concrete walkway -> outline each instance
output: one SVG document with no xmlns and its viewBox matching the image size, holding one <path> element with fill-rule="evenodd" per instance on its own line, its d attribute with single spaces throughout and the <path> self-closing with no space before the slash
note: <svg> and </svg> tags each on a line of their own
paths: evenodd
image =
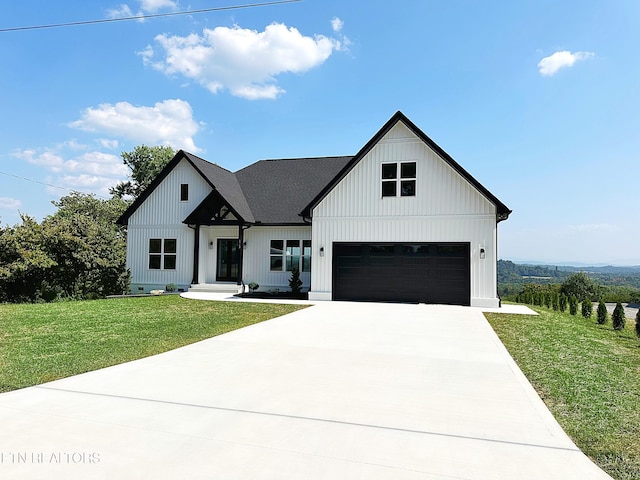
<svg viewBox="0 0 640 480">
<path fill-rule="evenodd" d="M 541 479 L 584 480 L 609 478 L 583 455 L 566 436 L 504 349 L 479 309 L 463 307 L 329 302 L 156 356 L 54 382 L 0 395 L 0 478 L 59 479 L 304 479 Z"/>
</svg>

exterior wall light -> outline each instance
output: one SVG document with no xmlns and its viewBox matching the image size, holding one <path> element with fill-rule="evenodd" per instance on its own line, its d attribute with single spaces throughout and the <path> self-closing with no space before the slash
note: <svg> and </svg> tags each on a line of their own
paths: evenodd
<svg viewBox="0 0 640 480">
<path fill-rule="evenodd" d="M 486 249 L 482 248 L 480 250 L 480 259 L 485 259 L 485 250 Z"/>
<path fill-rule="evenodd" d="M 320 247 L 319 252 L 320 257 L 323 257 L 324 255 L 324 247 Z"/>
</svg>

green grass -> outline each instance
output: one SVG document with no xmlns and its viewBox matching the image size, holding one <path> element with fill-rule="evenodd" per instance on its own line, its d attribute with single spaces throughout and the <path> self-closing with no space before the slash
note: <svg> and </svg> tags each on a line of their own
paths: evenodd
<svg viewBox="0 0 640 480">
<path fill-rule="evenodd" d="M 533 306 L 540 316 L 486 314 L 490 323 L 508 350 L 563 428 L 581 450 L 615 479 L 640 479 L 640 353 L 639 342 L 635 335 L 633 319 L 627 319 L 627 327 L 621 332 L 613 331 L 610 321 L 605 325 L 596 325 L 595 318 L 587 319 Z"/>
<path fill-rule="evenodd" d="M 292 305 L 198 301 L 182 299 L 177 295 L 166 296 L 36 304 L 0 304 L 0 393 L 38 384 L 160 353 L 304 308 Z"/>
</svg>

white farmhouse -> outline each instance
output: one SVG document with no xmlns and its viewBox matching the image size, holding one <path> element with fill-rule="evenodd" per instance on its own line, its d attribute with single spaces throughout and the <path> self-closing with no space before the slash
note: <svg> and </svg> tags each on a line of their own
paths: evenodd
<svg viewBox="0 0 640 480">
<path fill-rule="evenodd" d="M 397 112 L 355 156 L 269 160 L 260 161 L 234 173 L 181 150 L 117 222 L 127 225 L 127 264 L 132 274 L 132 292 L 147 292 L 174 283 L 181 289 L 233 289 L 256 281 L 262 290 L 287 290 L 293 267 L 298 267 L 303 285 L 311 300 L 401 301 L 497 307 L 497 223 L 508 218 L 510 210 L 401 113 Z"/>
</svg>

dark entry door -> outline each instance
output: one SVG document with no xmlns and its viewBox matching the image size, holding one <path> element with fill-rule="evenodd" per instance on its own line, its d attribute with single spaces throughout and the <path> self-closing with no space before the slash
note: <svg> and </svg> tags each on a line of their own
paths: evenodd
<svg viewBox="0 0 640 480">
<path fill-rule="evenodd" d="M 238 277 L 238 263 L 239 259 L 238 246 L 238 239 L 217 239 L 217 266 L 216 281 L 237 281 Z"/>
<path fill-rule="evenodd" d="M 414 302 L 470 305 L 470 245 L 466 243 L 333 243 L 333 299 L 337 300 Z"/>
</svg>

